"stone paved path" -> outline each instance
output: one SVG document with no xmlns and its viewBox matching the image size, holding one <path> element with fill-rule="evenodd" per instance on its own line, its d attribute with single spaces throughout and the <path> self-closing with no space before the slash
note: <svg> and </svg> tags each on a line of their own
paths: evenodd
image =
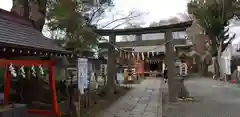
<svg viewBox="0 0 240 117">
<path fill-rule="evenodd" d="M 160 79 L 154 78 L 150 79 L 147 79 L 141 82 L 143 83 L 140 84 L 135 86 L 135 88 L 128 93 L 123 97 L 120 99 L 105 111 L 103 117 L 163 117 L 161 116 L 162 112 L 162 102 L 161 100 L 159 91 L 161 82 L 160 83 Z"/>
<path fill-rule="evenodd" d="M 210 79 L 204 78 L 199 78 L 194 78 L 193 79 L 189 78 L 189 80 L 185 82 L 185 84 L 189 91 L 191 96 L 192 96 L 197 100 L 194 102 L 186 102 L 173 105 L 165 105 L 164 103 L 164 116 L 167 117 L 240 117 L 240 88 L 236 85 Z M 162 84 L 161 87 L 161 91 L 165 91 L 164 87 L 167 88 L 167 84 Z M 165 109 L 166 106 L 166 111 Z"/>
</svg>

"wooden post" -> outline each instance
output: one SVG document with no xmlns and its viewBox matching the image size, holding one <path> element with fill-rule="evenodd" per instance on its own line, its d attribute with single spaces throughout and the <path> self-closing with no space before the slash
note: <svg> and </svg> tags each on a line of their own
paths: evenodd
<svg viewBox="0 0 240 117">
<path fill-rule="evenodd" d="M 178 94 L 177 89 L 176 79 L 175 76 L 176 78 L 175 58 L 174 47 L 173 40 L 172 31 L 169 31 L 165 32 L 165 40 L 166 46 L 165 44 L 166 50 L 166 59 L 165 57 L 167 67 L 168 69 L 168 75 L 167 73 L 168 79 L 168 85 L 169 101 L 172 102 L 176 102 L 177 100 L 177 92 Z"/>
<path fill-rule="evenodd" d="M 114 93 L 114 89 L 115 85 L 114 82 L 116 74 L 115 66 L 116 62 L 115 47 L 114 47 L 116 40 L 116 36 L 115 34 L 111 34 L 109 37 L 109 44 L 110 42 L 108 49 L 108 54 L 107 69 L 107 88 L 108 92 L 105 92 L 111 95 Z"/>
<path fill-rule="evenodd" d="M 10 84 L 11 86 L 11 75 L 8 70 L 8 67 L 6 67 L 6 70 L 4 78 L 4 104 L 7 105 L 9 100 L 10 88 L 11 90 L 10 86 L 11 88 Z"/>
</svg>

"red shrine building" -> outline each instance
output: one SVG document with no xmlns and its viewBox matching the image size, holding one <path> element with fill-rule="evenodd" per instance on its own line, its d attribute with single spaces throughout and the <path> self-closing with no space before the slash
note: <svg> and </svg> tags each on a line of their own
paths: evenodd
<svg viewBox="0 0 240 117">
<path fill-rule="evenodd" d="M 64 49 L 55 44 L 55 43 L 46 37 L 40 32 L 34 29 L 32 24 L 30 20 L 23 19 L 22 17 L 7 11 L 0 9 L 0 67 L 4 70 L 0 77 L 3 96 L 2 95 L 3 101 L 3 108 L 8 105 L 14 103 L 9 100 L 9 96 L 12 92 L 11 83 L 12 85 L 12 78 L 14 77 L 18 79 L 26 79 L 27 75 L 30 78 L 34 77 L 38 74 L 43 74 L 39 73 L 43 67 L 44 68 L 48 69 L 48 82 L 51 92 L 51 108 L 50 110 L 46 110 L 36 109 L 32 108 L 27 110 L 27 113 L 40 115 L 45 116 L 57 116 L 62 115 L 58 108 L 58 102 L 56 92 L 54 76 L 54 71 L 55 61 L 52 59 L 50 59 L 50 56 L 65 56 L 70 57 L 72 55 Z M 27 58 L 33 56 L 40 59 L 35 59 L 33 60 Z M 24 57 L 24 60 L 18 59 L 20 57 Z M 34 92 L 38 92 L 37 90 L 32 92 L 32 95 L 34 95 Z"/>
</svg>

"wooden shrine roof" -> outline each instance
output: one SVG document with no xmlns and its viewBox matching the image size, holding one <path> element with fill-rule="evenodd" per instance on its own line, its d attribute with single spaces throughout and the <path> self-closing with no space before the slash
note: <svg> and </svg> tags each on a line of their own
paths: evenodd
<svg viewBox="0 0 240 117">
<path fill-rule="evenodd" d="M 67 51 L 56 44 L 48 38 L 46 37 L 40 32 L 34 29 L 32 25 L 29 20 L 23 19 L 22 17 L 18 16 L 13 13 L 0 9 L 0 45 L 3 46 L 18 48 L 31 49 L 37 49 L 37 50 L 53 52 L 66 53 Z"/>
</svg>

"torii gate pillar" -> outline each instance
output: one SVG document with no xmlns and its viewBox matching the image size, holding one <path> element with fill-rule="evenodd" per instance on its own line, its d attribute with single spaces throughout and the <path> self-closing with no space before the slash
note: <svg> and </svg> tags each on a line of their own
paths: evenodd
<svg viewBox="0 0 240 117">
<path fill-rule="evenodd" d="M 116 39 L 116 35 L 114 34 L 110 34 L 109 38 L 109 42 L 111 45 L 109 46 L 108 47 L 108 54 L 107 69 L 107 88 L 108 92 L 106 93 L 110 94 L 113 94 L 115 89 L 115 85 L 116 73 L 116 51 L 114 46 L 113 45 L 115 45 Z"/>
<path fill-rule="evenodd" d="M 168 87 L 168 92 L 172 92 L 170 93 L 169 94 L 169 101 L 172 102 L 176 102 L 177 100 L 177 92 L 178 94 L 176 87 L 177 89 L 176 84 L 177 86 L 176 77 L 176 73 L 175 75 L 176 71 L 175 64 L 174 65 L 175 61 L 175 56 L 174 47 L 172 31 L 171 32 L 170 30 L 165 32 L 165 41 L 166 45 L 165 46 L 166 50 L 165 54 L 166 53 L 165 59 L 167 68 L 168 68 L 168 75 L 167 73 L 168 79 L 168 83 L 169 89 Z"/>
</svg>

